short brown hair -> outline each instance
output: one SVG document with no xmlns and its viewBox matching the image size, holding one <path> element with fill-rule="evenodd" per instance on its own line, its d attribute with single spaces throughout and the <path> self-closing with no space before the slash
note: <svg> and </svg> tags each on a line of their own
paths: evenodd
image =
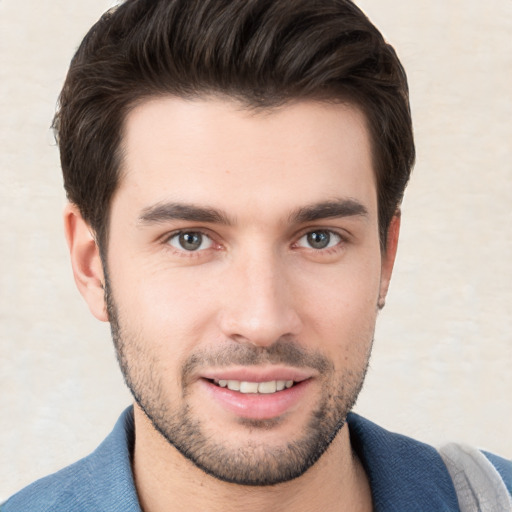
<svg viewBox="0 0 512 512">
<path fill-rule="evenodd" d="M 252 107 L 273 107 L 294 99 L 313 99 L 350 102 L 361 108 L 367 119 L 371 137 L 378 193 L 380 242 L 384 247 L 389 224 L 401 201 L 414 161 L 415 154 L 406 75 L 393 49 L 358 7 L 348 0 L 127 0 L 122 4 L 106 12 L 87 34 L 73 58 L 61 95 L 53 126 L 60 149 L 65 188 L 69 200 L 77 205 L 83 217 L 91 226 L 101 247 L 107 238 L 110 202 L 120 178 L 122 130 L 124 119 L 131 108 L 145 98 L 166 94 L 182 97 L 192 97 L 217 94 L 233 97 Z"/>
</svg>

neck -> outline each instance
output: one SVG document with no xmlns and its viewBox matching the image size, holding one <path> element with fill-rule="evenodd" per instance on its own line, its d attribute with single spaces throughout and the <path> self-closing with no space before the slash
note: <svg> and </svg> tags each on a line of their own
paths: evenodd
<svg viewBox="0 0 512 512">
<path fill-rule="evenodd" d="M 351 448 L 348 425 L 342 428 L 331 445 L 315 465 L 310 468 L 304 475 L 285 483 L 264 487 L 239 485 L 223 482 L 203 472 L 184 457 L 155 430 L 143 412 L 135 405 L 134 410 L 136 437 L 133 464 L 134 478 L 142 510 L 146 512 L 160 512 L 171 510 L 193 512 L 221 512 L 238 511 L 242 508 L 248 512 L 265 510 L 303 512 L 314 510 L 330 511 L 347 510 L 358 512 L 372 511 L 370 487 L 361 463 Z"/>
</svg>

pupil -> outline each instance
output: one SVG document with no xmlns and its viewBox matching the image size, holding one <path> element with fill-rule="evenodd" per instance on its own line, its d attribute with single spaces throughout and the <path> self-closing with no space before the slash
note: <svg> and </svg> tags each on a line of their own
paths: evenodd
<svg viewBox="0 0 512 512">
<path fill-rule="evenodd" d="M 180 245 L 185 249 L 189 251 L 194 251 L 198 249 L 201 245 L 202 241 L 202 236 L 200 233 L 192 232 L 186 233 L 181 233 L 179 237 Z"/>
<path fill-rule="evenodd" d="M 330 234 L 325 231 L 318 231 L 316 232 L 312 232 L 307 235 L 308 242 L 310 246 L 316 249 L 322 249 L 328 246 L 330 239 Z"/>
</svg>

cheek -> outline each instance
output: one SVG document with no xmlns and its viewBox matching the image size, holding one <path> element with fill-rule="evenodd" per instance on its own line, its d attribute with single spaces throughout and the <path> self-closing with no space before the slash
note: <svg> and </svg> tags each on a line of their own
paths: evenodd
<svg viewBox="0 0 512 512">
<path fill-rule="evenodd" d="M 212 309 L 214 290 L 210 283 L 196 276 L 191 272 L 180 270 L 172 272 L 157 268 L 151 269 L 138 267 L 136 272 L 124 275 L 134 276 L 128 280 L 118 280 L 114 295 L 118 306 L 120 318 L 124 319 L 124 325 L 143 339 L 144 343 L 156 346 L 162 345 L 162 350 L 167 350 L 171 345 L 176 356 L 196 344 L 200 334 L 204 335 L 205 327 L 210 321 L 214 313 Z"/>
<path fill-rule="evenodd" d="M 330 271 L 321 276 L 317 274 L 315 280 L 304 279 L 301 285 L 302 292 L 297 291 L 296 296 L 302 297 L 302 312 L 303 324 L 306 328 L 305 339 L 312 337 L 318 340 L 319 349 L 328 349 L 339 355 L 343 354 L 342 358 L 348 358 L 348 353 L 366 355 L 371 345 L 377 316 L 377 305 L 380 283 L 380 266 L 374 264 L 366 267 L 359 273 L 355 267 Z"/>
</svg>

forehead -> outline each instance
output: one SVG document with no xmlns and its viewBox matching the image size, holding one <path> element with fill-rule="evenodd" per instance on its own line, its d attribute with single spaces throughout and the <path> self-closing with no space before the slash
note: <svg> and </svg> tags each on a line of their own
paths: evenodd
<svg viewBox="0 0 512 512">
<path fill-rule="evenodd" d="M 232 207 L 235 214 L 253 207 L 264 208 L 278 204 L 285 210 L 336 197 L 350 197 L 366 201 L 369 212 L 376 208 L 376 193 L 370 142 L 364 115 L 355 106 L 311 101 L 302 101 L 267 110 L 250 110 L 235 101 L 215 99 L 186 100 L 174 97 L 161 97 L 148 100 L 133 109 L 127 116 L 124 127 L 122 175 L 117 195 L 132 195 L 132 206 L 146 207 L 151 203 L 173 200 L 207 204 L 216 207 Z"/>
</svg>

